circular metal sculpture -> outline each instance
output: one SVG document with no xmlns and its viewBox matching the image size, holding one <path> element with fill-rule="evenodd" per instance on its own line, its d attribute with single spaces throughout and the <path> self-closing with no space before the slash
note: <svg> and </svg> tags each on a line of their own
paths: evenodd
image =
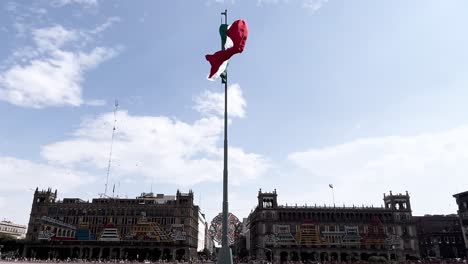
<svg viewBox="0 0 468 264">
<path fill-rule="evenodd" d="M 228 215 L 228 241 L 229 245 L 232 245 L 236 239 L 240 236 L 241 230 L 241 223 L 237 217 L 234 214 L 230 213 Z M 222 213 L 219 213 L 211 222 L 210 228 L 209 228 L 208 232 L 210 236 L 215 241 L 220 244 L 222 240 L 222 220 L 223 218 Z"/>
</svg>

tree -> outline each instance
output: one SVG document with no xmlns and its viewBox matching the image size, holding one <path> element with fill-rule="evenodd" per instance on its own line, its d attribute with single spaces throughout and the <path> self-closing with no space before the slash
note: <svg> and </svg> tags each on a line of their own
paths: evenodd
<svg viewBox="0 0 468 264">
<path fill-rule="evenodd" d="M 9 241 L 13 241 L 17 239 L 13 236 L 8 234 L 1 234 L 0 232 L 0 243 Z"/>
</svg>

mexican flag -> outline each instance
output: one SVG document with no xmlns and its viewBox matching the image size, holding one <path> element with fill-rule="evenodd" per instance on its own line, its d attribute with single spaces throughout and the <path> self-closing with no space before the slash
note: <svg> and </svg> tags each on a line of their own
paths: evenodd
<svg viewBox="0 0 468 264">
<path fill-rule="evenodd" d="M 247 24 L 244 20 L 240 19 L 235 21 L 230 25 L 222 24 L 219 30 L 221 37 L 223 49 L 213 54 L 205 56 L 206 60 L 210 63 L 211 69 L 207 79 L 212 80 L 217 78 L 226 70 L 229 59 L 235 54 L 243 52 L 247 38 L 248 34 L 248 29 Z"/>
</svg>

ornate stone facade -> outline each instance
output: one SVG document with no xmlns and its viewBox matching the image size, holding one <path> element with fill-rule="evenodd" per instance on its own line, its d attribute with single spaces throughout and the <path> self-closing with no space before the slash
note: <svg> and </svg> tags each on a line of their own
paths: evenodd
<svg viewBox="0 0 468 264">
<path fill-rule="evenodd" d="M 401 260 L 419 258 L 419 251 L 415 225 L 412 216 L 409 193 L 384 195 L 385 208 L 370 207 L 306 206 L 287 206 L 278 205 L 276 191 L 265 193 L 260 190 L 258 194 L 258 205 L 248 218 L 249 250 L 251 255 L 257 259 L 273 260 L 278 263 L 290 260 L 313 260 L 317 261 L 336 260 L 368 260 L 370 257 Z"/>
<path fill-rule="evenodd" d="M 457 215 L 453 214 L 454 215 L 436 215 L 414 216 L 413 218 L 416 224 L 420 253 L 422 258 L 427 258 L 431 257 L 440 258 L 466 258 L 465 246 L 461 226 Z"/>
<path fill-rule="evenodd" d="M 57 190 L 53 193 L 51 189 L 40 191 L 36 189 L 33 200 L 24 253 L 25 257 L 48 258 L 66 258 L 70 257 L 94 259 L 153 259 L 183 259 L 187 260 L 196 257 L 197 250 L 200 208 L 194 204 L 192 192 L 184 193 L 177 191 L 176 195 L 171 196 L 160 194 L 144 193 L 135 199 L 107 197 L 94 199 L 90 202 L 75 198 L 66 198 L 62 200 L 57 200 Z"/>
<path fill-rule="evenodd" d="M 2 220 L 4 221 L 0 221 L 0 234 L 9 235 L 14 237 L 18 239 L 22 239 L 25 237 L 26 231 L 26 226 L 22 225 L 16 224 L 10 221 Z"/>
<path fill-rule="evenodd" d="M 453 197 L 457 199 L 456 200 L 458 207 L 458 215 L 465 243 L 466 255 L 468 255 L 468 191 L 460 193 L 453 195 Z"/>
</svg>

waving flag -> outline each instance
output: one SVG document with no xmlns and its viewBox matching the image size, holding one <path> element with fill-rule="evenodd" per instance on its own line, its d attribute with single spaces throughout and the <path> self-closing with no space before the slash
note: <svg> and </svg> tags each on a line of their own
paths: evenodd
<svg viewBox="0 0 468 264">
<path fill-rule="evenodd" d="M 222 41 L 223 49 L 213 54 L 205 56 L 206 60 L 210 63 L 211 69 L 207 79 L 213 80 L 221 75 L 226 69 L 228 61 L 233 55 L 238 53 L 242 53 L 244 49 L 248 34 L 248 29 L 247 24 L 244 20 L 240 19 L 235 21 L 230 25 L 228 26 L 224 24 L 220 26 L 220 33 Z"/>
</svg>

